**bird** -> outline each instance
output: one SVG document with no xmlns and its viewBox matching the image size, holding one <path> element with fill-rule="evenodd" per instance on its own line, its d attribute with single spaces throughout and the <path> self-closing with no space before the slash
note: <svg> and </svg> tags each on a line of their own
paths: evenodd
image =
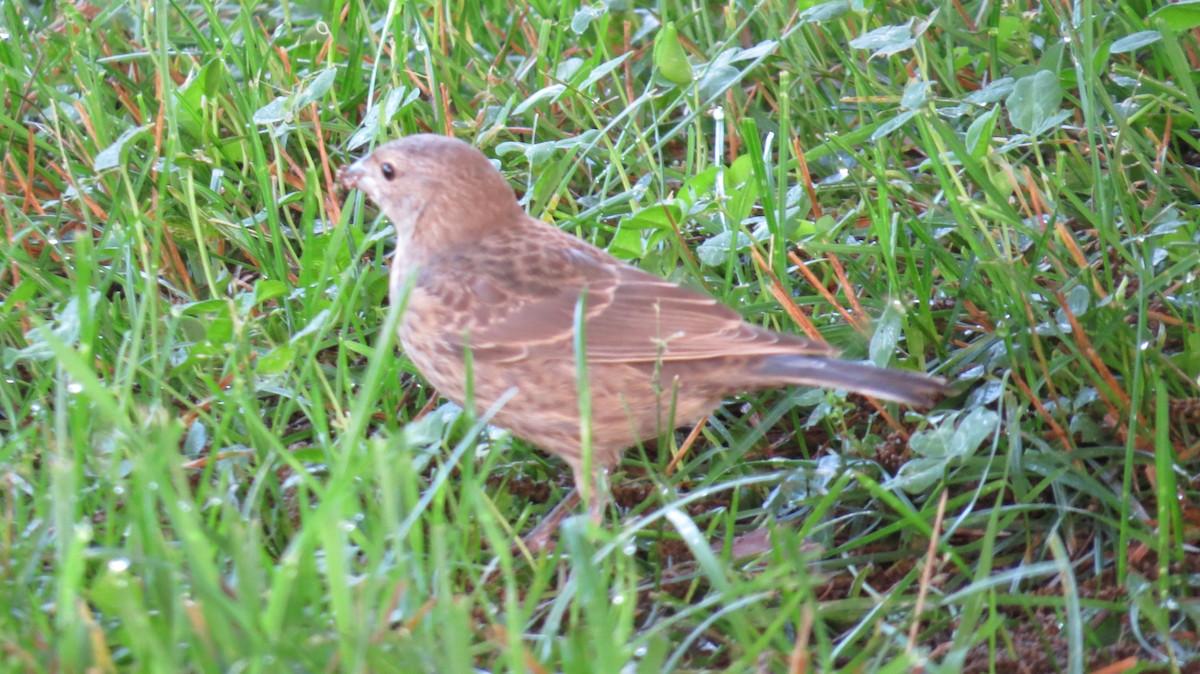
<svg viewBox="0 0 1200 674">
<path fill-rule="evenodd" d="M 946 390 L 945 379 L 914 371 L 884 368 L 838 359 L 837 350 L 822 342 L 758 327 L 715 298 L 622 262 L 604 250 L 525 213 L 509 183 L 482 152 L 463 140 L 434 134 L 414 134 L 391 140 L 338 172 L 342 186 L 362 191 L 392 221 L 396 239 L 389 280 L 390 302 L 407 301 L 398 331 L 403 351 L 422 376 L 446 398 L 460 405 L 473 404 L 478 415 L 506 397 L 490 421 L 568 464 L 593 522 L 601 523 L 607 500 L 603 480 L 627 449 L 680 427 L 704 421 L 725 399 L 743 392 L 789 386 L 826 387 L 919 406 L 929 405 Z M 580 382 L 586 382 L 587 416 L 581 410 Z"/>
</svg>

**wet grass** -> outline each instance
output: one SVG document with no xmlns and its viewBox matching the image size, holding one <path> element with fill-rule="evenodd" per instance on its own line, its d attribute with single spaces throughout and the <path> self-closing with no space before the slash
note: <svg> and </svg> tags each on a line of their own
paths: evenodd
<svg viewBox="0 0 1200 674">
<path fill-rule="evenodd" d="M 6 233 L 0 252 L 0 669 L 7 671 L 904 671 L 1187 671 L 1196 666 L 1200 404 L 1200 202 L 1196 30 L 1183 10 L 1151 11 L 1156 3 L 878 3 L 859 13 L 846 5 L 478 2 L 425 4 L 0 3 L 0 221 Z M 419 131 L 457 134 L 495 157 L 530 211 L 650 271 L 711 292 L 759 324 L 819 335 L 855 358 L 937 373 L 955 381 L 956 393 L 933 410 L 914 411 L 825 392 L 769 392 L 734 400 L 708 422 L 687 455 L 673 455 L 684 435 L 627 454 L 605 530 L 567 522 L 556 555 L 526 556 L 511 548 L 565 493 L 567 467 L 439 403 L 390 339 L 399 314 L 385 298 L 390 226 L 358 198 L 334 191 L 335 169 L 388 138 Z"/>
</svg>

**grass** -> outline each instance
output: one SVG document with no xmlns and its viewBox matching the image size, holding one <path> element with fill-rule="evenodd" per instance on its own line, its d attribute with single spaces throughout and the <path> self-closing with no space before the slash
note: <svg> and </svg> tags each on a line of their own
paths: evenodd
<svg viewBox="0 0 1200 674">
<path fill-rule="evenodd" d="M 1187 5 L 1154 11 L 1156 3 L 869 3 L 859 12 L 842 3 L 496 3 L 80 3 L 0 2 L 0 195 L 5 236 L 0 252 L 0 669 L 7 671 L 914 671 L 1197 671 L 1200 404 L 1200 212 L 1197 33 Z M 569 520 L 553 556 L 509 552 L 565 492 L 566 466 L 437 402 L 391 339 L 400 311 L 385 301 L 390 226 L 356 196 L 344 202 L 332 187 L 334 170 L 388 138 L 419 131 L 456 134 L 495 156 L 530 211 L 655 273 L 710 291 L 758 324 L 818 334 L 854 358 L 934 372 L 955 380 L 956 395 L 923 413 L 823 392 L 770 392 L 739 398 L 712 418 L 692 451 L 671 467 L 674 440 L 631 451 L 613 485 L 620 512 L 600 531 Z M 678 29 L 676 41 L 653 47 L 666 19 Z"/>
</svg>

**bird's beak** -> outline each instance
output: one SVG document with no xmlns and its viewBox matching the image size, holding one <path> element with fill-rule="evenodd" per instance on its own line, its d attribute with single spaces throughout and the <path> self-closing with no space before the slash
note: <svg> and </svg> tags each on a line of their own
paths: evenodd
<svg viewBox="0 0 1200 674">
<path fill-rule="evenodd" d="M 353 189 L 358 188 L 360 179 L 365 176 L 366 172 L 362 159 L 352 164 L 341 168 L 338 173 L 338 180 L 344 187 Z"/>
</svg>

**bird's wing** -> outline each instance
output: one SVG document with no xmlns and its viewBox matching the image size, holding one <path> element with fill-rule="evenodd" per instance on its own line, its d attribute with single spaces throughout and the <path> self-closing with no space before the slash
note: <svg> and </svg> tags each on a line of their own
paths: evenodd
<svg viewBox="0 0 1200 674">
<path fill-rule="evenodd" d="M 589 363 L 680 361 L 735 355 L 758 355 L 788 353 L 831 355 L 837 352 L 829 346 L 794 336 L 780 334 L 746 323 L 736 311 L 707 296 L 622 263 L 601 252 L 579 246 L 556 247 L 553 259 L 539 259 L 539 274 L 479 274 L 472 283 L 476 319 L 469 330 L 471 345 L 478 357 L 488 353 L 501 360 L 515 360 L 530 356 L 568 356 L 574 352 L 575 315 L 581 295 L 586 287 L 586 350 Z"/>
<path fill-rule="evenodd" d="M 748 323 L 735 311 L 713 298 L 618 262 L 614 267 L 615 282 L 606 298 L 608 302 L 599 306 L 587 323 L 588 359 L 594 362 L 669 361 L 700 359 L 734 355 L 761 355 L 779 353 L 800 353 L 831 355 L 837 352 L 829 346 L 794 336 L 774 332 Z"/>
</svg>

